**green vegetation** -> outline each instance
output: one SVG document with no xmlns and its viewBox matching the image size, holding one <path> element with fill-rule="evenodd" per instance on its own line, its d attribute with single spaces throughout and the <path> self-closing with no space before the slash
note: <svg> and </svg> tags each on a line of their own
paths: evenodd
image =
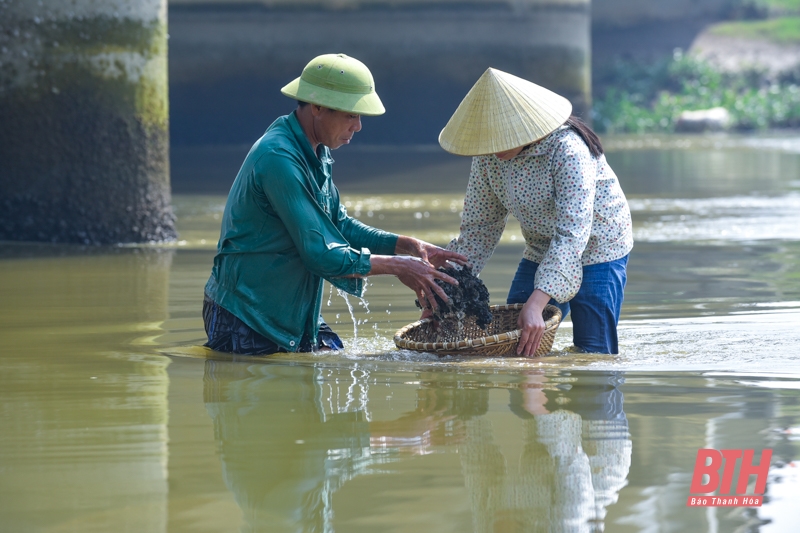
<svg viewBox="0 0 800 533">
<path fill-rule="evenodd" d="M 727 18 L 731 20 L 755 20 L 786 16 L 796 15 L 800 14 L 800 0 L 730 0 L 727 9 Z"/>
<path fill-rule="evenodd" d="M 672 132 L 681 112 L 722 107 L 730 112 L 733 129 L 744 130 L 789 127 L 800 127 L 800 65 L 792 70 L 777 74 L 759 70 L 723 71 L 695 57 L 676 52 L 672 57 L 649 63 L 635 62 L 619 62 L 597 78 L 593 113 L 595 127 L 601 132 Z M 707 34 L 734 38 L 744 44 L 755 41 L 767 41 L 793 49 L 800 47 L 800 0 L 733 0 L 729 15 L 732 20 L 713 25 L 706 29 Z"/>
<path fill-rule="evenodd" d="M 709 32 L 714 35 L 728 36 L 743 39 L 764 39 L 783 44 L 795 44 L 800 43 L 800 17 L 784 17 L 772 19 L 751 21 L 737 21 L 720 23 L 709 28 Z"/>
<path fill-rule="evenodd" d="M 800 12 L 800 0 L 750 0 L 751 4 L 758 8 L 764 9 L 772 13 L 795 13 Z"/>
<path fill-rule="evenodd" d="M 800 127 L 800 74 L 788 73 L 780 79 L 770 79 L 756 71 L 737 73 L 721 72 L 707 63 L 677 51 L 672 57 L 655 63 L 618 62 L 604 77 L 606 89 L 598 91 L 593 110 L 594 125 L 599 132 L 618 133 L 672 132 L 681 111 L 725 107 L 731 114 L 734 129 L 745 130 L 787 127 Z"/>
</svg>

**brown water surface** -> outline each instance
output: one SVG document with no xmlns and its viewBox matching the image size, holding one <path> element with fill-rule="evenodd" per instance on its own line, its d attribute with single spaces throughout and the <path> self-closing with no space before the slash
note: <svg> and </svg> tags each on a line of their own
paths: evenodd
<svg viewBox="0 0 800 533">
<path fill-rule="evenodd" d="M 634 215 L 636 246 L 630 260 L 619 357 L 570 354 L 570 322 L 560 327 L 553 355 L 538 360 L 445 358 L 397 350 L 390 339 L 395 330 L 419 317 L 412 293 L 390 277 L 370 280 L 365 300 L 341 297 L 327 285 L 323 314 L 346 341 L 343 353 L 236 357 L 204 350 L 200 305 L 217 238 L 225 187 L 197 168 L 173 167 L 180 242 L 173 246 L 88 248 L 0 243 L 0 523 L 0 532 L 211 531 L 791 531 L 799 518 L 800 473 L 800 138 L 784 136 L 608 139 L 609 157 L 628 195 Z M 351 214 L 370 224 L 444 244 L 456 234 L 469 162 L 422 147 L 405 150 L 352 147 L 336 151 L 335 176 Z M 697 509 L 685 507 L 698 448 L 773 450 L 765 505 L 759 508 Z M 522 251 L 518 227 L 511 221 L 500 246 L 482 275 L 495 303 L 502 303 Z M 181 168 L 195 176 L 208 195 L 191 194 Z"/>
</svg>

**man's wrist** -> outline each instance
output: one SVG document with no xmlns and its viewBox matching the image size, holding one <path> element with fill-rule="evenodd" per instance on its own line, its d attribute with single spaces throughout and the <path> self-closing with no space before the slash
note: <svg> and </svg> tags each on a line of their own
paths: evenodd
<svg viewBox="0 0 800 533">
<path fill-rule="evenodd" d="M 371 269 L 368 275 L 395 275 L 399 272 L 398 265 L 399 258 L 395 256 L 373 255 L 371 258 Z"/>
<path fill-rule="evenodd" d="M 398 237 L 395 249 L 395 254 L 410 254 L 413 249 L 412 243 L 414 238 L 404 235 L 398 235 Z"/>
</svg>

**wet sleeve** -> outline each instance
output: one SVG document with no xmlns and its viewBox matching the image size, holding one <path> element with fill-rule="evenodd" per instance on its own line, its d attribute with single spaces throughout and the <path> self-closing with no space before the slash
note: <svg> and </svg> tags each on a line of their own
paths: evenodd
<svg viewBox="0 0 800 533">
<path fill-rule="evenodd" d="M 501 237 L 507 222 L 508 211 L 491 188 L 486 161 L 485 157 L 475 157 L 472 161 L 471 171 L 464 203 L 459 236 L 450 242 L 446 249 L 465 255 L 473 266 L 473 271 L 476 275 L 480 273 L 493 253 Z"/>
<path fill-rule="evenodd" d="M 304 172 L 290 154 L 271 152 L 262 157 L 258 162 L 255 169 L 259 176 L 263 191 L 271 207 L 284 224 L 306 268 L 311 272 L 327 280 L 336 287 L 359 297 L 363 291 L 363 280 L 359 278 L 348 278 L 343 276 L 358 275 L 365 276 L 371 269 L 370 252 L 367 248 L 353 249 L 305 184 Z"/>
<path fill-rule="evenodd" d="M 590 237 L 593 218 L 593 208 L 596 189 L 597 161 L 591 154 L 585 143 L 576 136 L 567 135 L 556 144 L 555 149 L 550 158 L 550 171 L 553 179 L 556 214 L 556 226 L 550 245 L 541 262 L 535 276 L 534 287 L 541 290 L 562 303 L 571 300 L 578 291 L 582 282 L 582 256 Z"/>
</svg>

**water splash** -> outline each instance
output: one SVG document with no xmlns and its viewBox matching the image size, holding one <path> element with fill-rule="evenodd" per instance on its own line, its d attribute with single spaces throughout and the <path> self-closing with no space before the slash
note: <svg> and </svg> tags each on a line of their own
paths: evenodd
<svg viewBox="0 0 800 533">
<path fill-rule="evenodd" d="M 352 320 L 354 328 L 353 333 L 353 342 L 354 348 L 357 343 L 358 339 L 358 322 L 355 316 L 354 310 L 352 305 L 349 300 L 347 293 L 337 288 L 337 292 L 339 296 L 343 298 L 345 302 Z M 337 313 L 337 318 L 339 316 Z"/>
</svg>

